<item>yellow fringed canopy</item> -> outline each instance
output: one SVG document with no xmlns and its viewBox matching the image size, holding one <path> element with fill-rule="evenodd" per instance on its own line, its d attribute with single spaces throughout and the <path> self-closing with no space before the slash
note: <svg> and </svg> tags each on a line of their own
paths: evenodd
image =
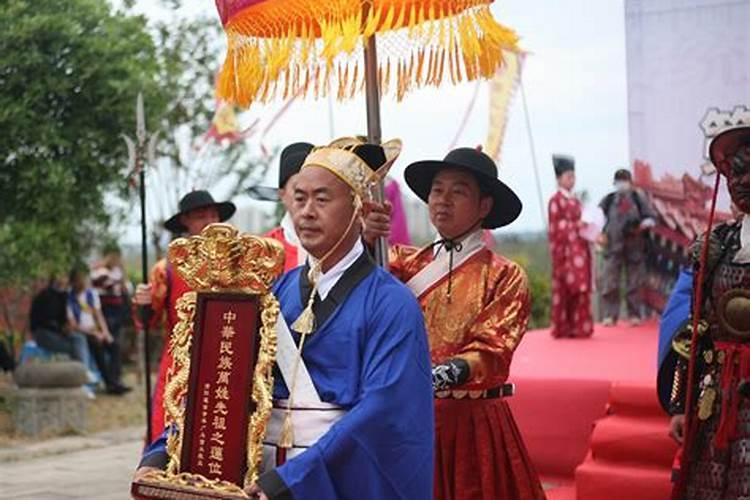
<svg viewBox="0 0 750 500">
<path fill-rule="evenodd" d="M 362 53 L 363 40 L 377 34 L 379 66 L 378 75 L 382 94 L 394 91 L 399 100 L 411 89 L 429 85 L 437 86 L 447 77 L 452 83 L 490 77 L 503 65 L 503 50 L 517 51 L 517 35 L 494 20 L 489 9 L 490 0 L 216 0 L 217 7 L 228 38 L 227 55 L 218 79 L 217 92 L 219 98 L 245 108 L 254 102 L 266 102 L 278 96 L 307 95 L 324 96 L 331 88 L 339 99 L 349 98 L 364 88 L 365 71 Z"/>
</svg>

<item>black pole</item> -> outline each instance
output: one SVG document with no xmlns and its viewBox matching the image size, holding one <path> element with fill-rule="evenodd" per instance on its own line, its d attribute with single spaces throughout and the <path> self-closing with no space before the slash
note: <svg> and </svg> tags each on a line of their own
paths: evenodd
<svg viewBox="0 0 750 500">
<path fill-rule="evenodd" d="M 152 441 L 151 415 L 152 411 L 151 390 L 150 367 L 150 354 L 149 331 L 148 323 L 150 319 L 149 306 L 140 306 L 140 312 L 143 329 L 143 339 L 145 382 L 146 416 L 147 442 Z M 145 168 L 144 170 L 140 157 L 136 159 L 139 170 L 139 180 L 140 184 L 139 189 L 141 209 L 141 236 L 142 284 L 148 284 L 148 260 L 146 216 Z"/>
</svg>

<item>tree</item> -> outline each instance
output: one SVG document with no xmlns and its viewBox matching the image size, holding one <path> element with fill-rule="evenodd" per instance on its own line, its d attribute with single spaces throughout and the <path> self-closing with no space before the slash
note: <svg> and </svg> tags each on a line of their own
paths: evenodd
<svg viewBox="0 0 750 500">
<path fill-rule="evenodd" d="M 193 189 L 210 189 L 219 198 L 230 199 L 244 193 L 246 189 L 264 178 L 275 150 L 268 154 L 253 152 L 245 140 L 203 141 L 202 137 L 210 128 L 218 104 L 214 97 L 214 83 L 224 49 L 221 42 L 225 39 L 220 24 L 215 18 L 199 17 L 180 17 L 182 2 L 178 0 L 167 0 L 160 3 L 170 11 L 169 21 L 159 22 L 152 27 L 159 63 L 158 81 L 171 91 L 165 112 L 160 118 L 159 127 L 162 132 L 158 150 L 158 161 L 147 173 L 147 185 L 149 204 L 149 225 L 157 256 L 161 255 L 162 249 L 159 243 L 163 238 L 163 222 L 174 213 L 181 196 Z"/>
<path fill-rule="evenodd" d="M 28 284 L 34 279 L 67 269 L 74 260 L 84 255 L 108 221 L 104 198 L 107 192 L 125 188 L 123 143 L 118 134 L 134 129 L 133 107 L 137 93 L 142 91 L 155 117 L 161 115 L 166 106 L 167 92 L 154 77 L 160 70 L 155 45 L 148 31 L 145 18 L 116 11 L 100 0 L 68 0 L 62 3 L 25 0 L 6 0 L 0 12 L 0 286 Z"/>
</svg>

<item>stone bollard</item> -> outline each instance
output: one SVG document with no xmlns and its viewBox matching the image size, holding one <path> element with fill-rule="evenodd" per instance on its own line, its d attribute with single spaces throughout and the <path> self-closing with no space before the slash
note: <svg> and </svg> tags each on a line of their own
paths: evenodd
<svg viewBox="0 0 750 500">
<path fill-rule="evenodd" d="M 86 432 L 86 419 L 88 399 L 82 386 L 87 380 L 86 371 L 81 363 L 64 361 L 57 362 L 25 363 L 17 368 L 14 375 L 18 388 L 12 394 L 12 407 L 13 421 L 16 432 L 28 436 L 55 435 L 73 432 L 78 434 Z"/>
</svg>

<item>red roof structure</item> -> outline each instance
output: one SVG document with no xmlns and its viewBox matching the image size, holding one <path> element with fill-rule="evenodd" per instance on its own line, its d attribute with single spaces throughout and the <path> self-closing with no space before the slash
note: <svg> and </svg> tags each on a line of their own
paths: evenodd
<svg viewBox="0 0 750 500">
<path fill-rule="evenodd" d="M 648 277 L 644 297 L 645 301 L 651 309 L 660 312 L 664 306 L 681 267 L 689 265 L 689 253 L 690 246 L 697 236 L 704 232 L 707 226 L 709 206 L 712 195 L 712 187 L 686 173 L 679 178 L 667 173 L 659 180 L 654 179 L 651 167 L 648 163 L 636 159 L 633 169 L 635 186 L 646 195 L 657 216 L 657 225 L 651 229 L 650 239 L 649 259 L 647 263 Z M 726 212 L 716 212 L 716 222 L 722 222 L 731 218 L 731 214 Z"/>
</svg>

